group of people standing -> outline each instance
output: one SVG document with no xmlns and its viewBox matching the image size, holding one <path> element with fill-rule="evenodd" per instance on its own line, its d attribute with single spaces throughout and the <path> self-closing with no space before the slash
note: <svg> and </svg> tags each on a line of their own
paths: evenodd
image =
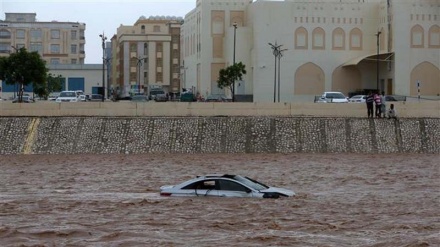
<svg viewBox="0 0 440 247">
<path fill-rule="evenodd" d="M 390 108 L 387 113 L 386 106 L 386 102 L 384 93 L 383 91 L 380 95 L 378 92 L 370 92 L 367 96 L 366 98 L 367 112 L 369 118 L 371 118 L 375 117 L 380 118 L 388 116 L 390 118 L 396 118 L 396 112 L 392 103 L 390 106 Z"/>
</svg>

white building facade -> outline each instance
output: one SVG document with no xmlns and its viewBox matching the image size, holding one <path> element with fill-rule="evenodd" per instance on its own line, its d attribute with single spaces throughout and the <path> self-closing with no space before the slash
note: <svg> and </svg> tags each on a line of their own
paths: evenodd
<svg viewBox="0 0 440 247">
<path fill-rule="evenodd" d="M 184 81 L 185 87 L 193 87 L 204 96 L 216 93 L 229 93 L 216 88 L 216 82 L 219 70 L 233 64 L 234 56 L 236 62 L 242 62 L 246 65 L 247 73 L 241 82 L 237 82 L 235 91 L 238 99 L 251 99 L 255 102 L 274 102 L 274 90 L 278 102 L 307 101 L 325 91 L 340 91 L 346 94 L 357 91 L 374 90 L 384 91 L 388 94 L 415 96 L 420 92 L 421 96 L 435 97 L 440 95 L 440 0 L 401 1 L 397 0 L 314 0 L 304 1 L 292 0 L 288 1 L 210 0 L 197 1 L 197 7 L 186 15 L 181 35 Z M 275 68 L 275 58 L 269 43 L 280 45 L 284 51 Z"/>
</svg>

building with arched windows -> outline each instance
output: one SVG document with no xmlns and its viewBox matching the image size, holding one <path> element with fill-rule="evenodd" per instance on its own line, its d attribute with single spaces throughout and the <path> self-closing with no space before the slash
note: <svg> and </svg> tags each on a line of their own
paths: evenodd
<svg viewBox="0 0 440 247">
<path fill-rule="evenodd" d="M 258 0 L 197 0 L 195 9 L 186 15 L 181 30 L 181 56 L 183 60 L 184 86 L 191 87 L 204 96 L 220 93 L 229 94 L 228 90 L 218 89 L 217 81 L 219 70 L 240 61 L 246 65 L 247 73 L 235 86 L 237 100 L 250 100 L 256 102 L 273 102 L 275 93 L 278 102 L 278 94 L 281 102 L 308 101 L 325 91 L 340 91 L 346 94 L 361 90 L 376 90 L 383 91 L 387 94 L 414 96 L 438 97 L 440 92 L 440 0 L 401 1 L 397 0 L 311 0 L 307 1 L 295 0 L 276 1 Z M 282 45 L 282 57 L 275 57 L 269 43 L 273 45 Z"/>
</svg>

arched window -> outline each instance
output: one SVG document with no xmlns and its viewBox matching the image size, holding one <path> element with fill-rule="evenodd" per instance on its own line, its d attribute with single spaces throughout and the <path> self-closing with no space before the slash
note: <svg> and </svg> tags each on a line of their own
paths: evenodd
<svg viewBox="0 0 440 247">
<path fill-rule="evenodd" d="M 423 48 L 424 46 L 424 32 L 423 28 L 419 25 L 417 25 L 411 28 L 411 47 L 414 48 Z"/>
<path fill-rule="evenodd" d="M 296 29 L 295 34 L 295 48 L 298 49 L 308 49 L 308 34 L 307 30 L 303 27 L 300 27 Z"/>
<path fill-rule="evenodd" d="M 312 43 L 313 49 L 320 50 L 324 50 L 325 48 L 325 32 L 323 29 L 318 27 L 319 28 L 315 28 L 312 33 Z"/>
<path fill-rule="evenodd" d="M 345 31 L 341 28 L 337 28 L 333 31 L 332 36 L 332 42 L 333 46 L 332 49 L 335 50 L 345 50 Z"/>
<path fill-rule="evenodd" d="M 440 48 L 440 27 L 437 25 L 433 25 L 429 30 L 429 48 Z"/>
<path fill-rule="evenodd" d="M 362 50 L 362 32 L 359 28 L 355 28 L 350 31 L 350 50 Z"/>
</svg>

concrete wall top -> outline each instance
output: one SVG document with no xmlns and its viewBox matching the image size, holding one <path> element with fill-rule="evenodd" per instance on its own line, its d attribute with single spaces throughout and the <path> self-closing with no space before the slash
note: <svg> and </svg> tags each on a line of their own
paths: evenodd
<svg viewBox="0 0 440 247">
<path fill-rule="evenodd" d="M 139 103 L 129 102 L 98 102 L 76 103 L 57 103 L 44 101 L 28 104 L 16 104 L 9 101 L 0 101 L 0 117 L 23 116 L 38 116 L 42 117 L 65 116 L 96 116 L 107 117 L 164 116 L 168 117 L 175 116 L 285 116 L 305 116 L 328 117 L 367 117 L 367 112 L 365 104 L 353 104 L 297 103 L 222 103 L 192 102 L 188 103 L 184 102 L 166 102 L 162 103 L 154 102 Z M 435 118 L 440 118 L 440 101 L 425 101 L 421 102 L 398 102 L 394 103 L 398 116 L 404 118 L 418 118 L 422 117 Z"/>
</svg>

